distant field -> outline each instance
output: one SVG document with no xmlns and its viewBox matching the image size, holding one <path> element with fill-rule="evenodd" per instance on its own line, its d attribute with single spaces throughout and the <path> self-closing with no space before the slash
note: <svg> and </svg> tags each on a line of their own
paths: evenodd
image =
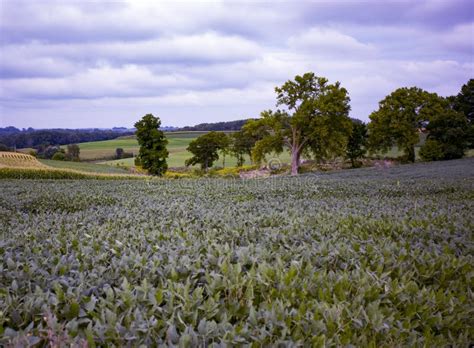
<svg viewBox="0 0 474 348">
<path fill-rule="evenodd" d="M 30 155 L 21 153 L 9 152 L 0 152 L 0 179 L 139 179 L 144 177 L 140 175 L 133 175 L 126 170 L 109 166 L 86 163 L 46 160 L 40 160 Z"/>
<path fill-rule="evenodd" d="M 5 167 L 11 168 L 15 167 L 16 168 L 44 168 L 45 166 L 41 163 L 34 157 L 30 155 L 21 153 L 7 152 L 0 152 L 0 168 Z"/>
<path fill-rule="evenodd" d="M 39 162 L 47 166 L 55 168 L 64 169 L 71 169 L 84 172 L 97 173 L 122 174 L 127 174 L 128 172 L 127 170 L 119 167 L 108 166 L 99 164 L 79 162 L 60 161 L 48 160 L 40 159 Z"/>
<path fill-rule="evenodd" d="M 80 156 L 82 160 L 99 160 L 105 158 L 114 156 L 117 148 L 123 148 L 125 152 L 130 152 L 136 155 L 140 149 L 135 136 L 127 136 L 112 140 L 80 143 Z M 168 148 L 171 154 L 176 154 L 176 160 L 170 159 L 171 163 L 176 163 L 176 166 L 180 166 L 184 165 L 184 160 L 181 159 L 187 156 L 180 157 L 179 153 L 183 152 L 186 153 L 186 148 L 192 140 L 205 133 L 206 132 L 177 132 L 175 133 L 168 133 L 167 137 L 169 141 Z M 133 163 L 133 159 L 130 159 L 124 163 Z M 115 160 L 112 164 L 116 164 Z"/>
<path fill-rule="evenodd" d="M 84 160 L 92 160 L 114 156 L 116 148 L 122 147 L 125 152 L 132 152 L 135 156 L 139 150 L 138 143 L 134 137 L 128 136 L 112 140 L 84 143 L 80 143 L 80 157 Z M 185 166 L 185 161 L 192 156 L 186 149 L 190 142 L 206 132 L 174 132 L 166 134 L 168 139 L 168 150 L 170 153 L 168 160 L 169 167 L 181 167 Z M 118 165 L 123 166 L 133 166 L 134 162 L 133 158 L 116 160 L 109 160 L 98 163 L 114 166 Z M 237 160 L 227 155 L 225 162 L 225 166 L 236 166 Z M 289 156 L 285 154 L 281 156 L 281 160 L 285 162 L 289 160 Z M 223 166 L 223 159 L 221 158 L 214 164 L 218 166 Z M 245 164 L 251 164 L 248 158 Z"/>
</svg>

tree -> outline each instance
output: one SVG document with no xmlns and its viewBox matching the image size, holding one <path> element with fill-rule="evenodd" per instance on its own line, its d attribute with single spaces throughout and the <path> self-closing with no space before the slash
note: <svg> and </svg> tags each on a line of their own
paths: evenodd
<svg viewBox="0 0 474 348">
<path fill-rule="evenodd" d="M 438 113 L 442 113 L 442 99 L 433 93 L 429 93 L 416 87 L 409 88 L 400 88 L 396 90 L 379 102 L 379 109 L 371 114 L 369 117 L 371 121 L 368 126 L 369 138 L 369 145 L 372 151 L 377 150 L 387 151 L 395 144 L 404 151 L 406 160 L 413 162 L 415 161 L 415 146 L 419 141 L 419 134 L 424 129 L 431 118 Z"/>
<path fill-rule="evenodd" d="M 458 95 L 454 97 L 454 109 L 465 114 L 468 120 L 471 124 L 474 123 L 474 79 L 470 79 L 467 83 L 462 86 L 461 90 Z"/>
<path fill-rule="evenodd" d="M 212 131 L 206 134 L 205 134 L 190 142 L 189 147 L 188 145 L 187 150 L 194 155 L 190 158 L 185 161 L 186 166 L 190 166 L 198 164 L 200 165 L 202 170 L 207 171 L 208 167 L 212 167 L 213 163 L 219 159 L 219 152 L 224 146 L 222 133 Z"/>
<path fill-rule="evenodd" d="M 47 159 L 52 159 L 52 158 L 57 152 L 61 152 L 65 155 L 65 151 L 58 146 L 44 145 L 42 145 L 38 147 L 37 156 L 38 158 Z"/>
<path fill-rule="evenodd" d="M 258 162 L 265 158 L 265 155 L 272 152 L 281 153 L 284 149 L 288 149 L 291 155 L 291 175 L 297 175 L 302 154 L 313 155 L 319 160 L 331 156 L 343 155 L 351 129 L 351 122 L 348 116 L 350 108 L 349 104 L 350 100 L 346 89 L 342 88 L 339 82 L 330 85 L 326 78 L 318 77 L 313 73 L 307 73 L 302 76 L 296 76 L 294 81 L 290 80 L 286 82 L 280 87 L 275 88 L 277 95 L 277 106 L 284 106 L 284 110 L 272 111 L 268 110 L 261 113 L 261 119 L 249 122 L 249 127 L 262 135 L 261 140 L 257 141 L 252 153 L 254 159 Z"/>
<path fill-rule="evenodd" d="M 124 151 L 123 148 L 116 148 L 116 152 L 115 150 L 116 156 L 115 154 L 116 159 L 122 159 L 124 155 Z"/>
<path fill-rule="evenodd" d="M 367 151 L 365 147 L 367 140 L 367 126 L 361 121 L 354 119 L 352 121 L 352 131 L 350 136 L 348 142 L 346 153 L 346 157 L 351 160 L 351 165 L 353 168 L 357 166 L 357 159 L 362 158 Z"/>
<path fill-rule="evenodd" d="M 80 159 L 79 155 L 80 153 L 80 149 L 78 145 L 76 144 L 69 144 L 71 145 L 67 145 L 67 150 L 66 154 L 65 159 L 69 161 L 79 161 Z"/>
<path fill-rule="evenodd" d="M 220 133 L 221 135 L 221 147 L 219 151 L 221 154 L 223 159 L 222 164 L 224 168 L 225 166 L 225 162 L 226 156 L 230 154 L 231 139 L 224 133 Z"/>
<path fill-rule="evenodd" d="M 466 149 L 468 148 L 468 122 L 466 116 L 462 113 L 449 108 L 446 102 L 444 111 L 432 116 L 426 128 L 428 132 L 427 140 L 420 150 L 420 154 L 424 160 L 438 160 L 442 159 L 447 160 L 451 159 L 462 158 Z"/>
<path fill-rule="evenodd" d="M 160 176 L 164 174 L 168 168 L 166 160 L 169 154 L 169 153 L 166 147 L 168 142 L 163 132 L 159 129 L 161 122 L 159 118 L 154 116 L 151 114 L 147 114 L 139 121 L 135 123 L 136 135 L 140 148 L 137 158 L 139 162 L 150 174 Z"/>
<path fill-rule="evenodd" d="M 0 151 L 11 151 L 11 149 L 7 146 L 1 143 L 0 144 Z"/>
<path fill-rule="evenodd" d="M 246 123 L 240 131 L 231 134 L 231 142 L 230 151 L 233 156 L 237 159 L 237 166 L 241 167 L 245 161 L 245 156 L 251 157 L 253 146 L 254 148 L 255 144 L 260 138 L 257 133 L 252 133 L 249 127 L 249 123 Z"/>
<path fill-rule="evenodd" d="M 453 109 L 464 114 L 468 121 L 468 130 L 467 139 L 469 143 L 469 147 L 474 149 L 474 79 L 470 79 L 467 83 L 463 85 L 460 92 L 455 96 L 449 98 Z"/>
</svg>

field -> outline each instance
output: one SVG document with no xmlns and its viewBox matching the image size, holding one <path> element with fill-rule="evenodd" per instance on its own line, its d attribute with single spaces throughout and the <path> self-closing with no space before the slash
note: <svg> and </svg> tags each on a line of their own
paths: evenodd
<svg viewBox="0 0 474 348">
<path fill-rule="evenodd" d="M 91 160 L 114 157 L 116 148 L 123 148 L 125 152 L 130 152 L 136 155 L 140 149 L 135 137 L 128 136 L 112 140 L 83 143 L 79 143 L 80 149 L 80 157 L 84 160 Z M 168 148 L 170 155 L 170 167 L 177 163 L 177 166 L 184 166 L 184 160 L 189 157 L 189 153 L 186 152 L 186 148 L 193 139 L 204 133 L 202 132 L 177 132 L 175 133 L 168 133 L 167 137 L 169 141 Z M 124 159 L 126 160 L 112 161 L 106 161 L 113 164 L 123 162 L 133 166 L 133 159 Z"/>
<path fill-rule="evenodd" d="M 119 167 L 109 166 L 98 164 L 83 162 L 58 161 L 50 160 L 45 160 L 41 159 L 38 161 L 47 166 L 55 168 L 64 169 L 70 169 L 79 171 L 83 172 L 96 173 L 121 174 L 128 174 L 129 172 L 125 169 Z"/>
<path fill-rule="evenodd" d="M 0 168 L 11 168 L 16 167 L 27 168 L 40 169 L 46 167 L 34 157 L 30 155 L 26 154 L 10 152 L 0 152 Z"/>
<path fill-rule="evenodd" d="M 210 346 L 214 344 L 268 346 L 344 346 L 383 347 L 406 346 L 467 346 L 474 341 L 474 223 L 472 216 L 474 205 L 474 158 L 464 160 L 399 166 L 388 169 L 367 168 L 329 173 L 242 181 L 217 179 L 183 180 L 100 181 L 0 180 L 0 248 L 2 260 L 0 278 L 0 345 L 50 345 L 130 346 L 149 345 Z"/>
<path fill-rule="evenodd" d="M 104 158 L 114 157 L 116 148 L 123 148 L 125 152 L 130 152 L 136 155 L 139 151 L 139 147 L 135 138 L 130 136 L 112 140 L 84 143 L 80 143 L 80 155 L 81 159 L 86 161 L 97 160 Z M 170 168 L 177 167 L 184 167 L 186 159 L 192 156 L 186 149 L 190 142 L 206 132 L 175 132 L 166 134 L 169 142 L 167 147 L 170 154 L 168 160 L 168 165 Z M 98 163 L 113 166 L 123 166 L 130 167 L 134 165 L 134 158 L 127 158 L 128 159 L 98 161 Z M 235 158 L 227 156 L 225 160 L 225 166 L 228 167 L 236 166 L 237 162 Z M 276 156 L 285 162 L 289 160 L 289 155 L 285 153 L 280 156 Z M 223 166 L 223 159 L 221 158 L 214 164 L 217 166 Z M 248 158 L 245 164 L 251 164 Z"/>
<path fill-rule="evenodd" d="M 134 174 L 122 168 L 88 163 L 61 161 L 45 160 L 40 160 L 28 154 L 9 152 L 0 152 L 0 179 L 101 179 L 147 179 L 143 176 Z"/>
</svg>

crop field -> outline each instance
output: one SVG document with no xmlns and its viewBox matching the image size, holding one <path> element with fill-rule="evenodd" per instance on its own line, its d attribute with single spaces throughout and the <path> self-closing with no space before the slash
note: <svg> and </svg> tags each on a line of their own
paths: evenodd
<svg viewBox="0 0 474 348">
<path fill-rule="evenodd" d="M 385 169 L 366 168 L 335 173 L 251 180 L 200 179 L 196 180 L 104 181 L 0 180 L 0 256 L 0 345 L 52 345 L 127 346 L 152 345 L 209 346 L 214 344 L 267 346 L 288 345 L 389 347 L 398 346 L 467 346 L 474 341 L 474 219 L 474 158 L 454 161 L 401 166 Z"/>
<path fill-rule="evenodd" d="M 84 160 L 91 160 L 105 158 L 114 156 L 116 148 L 123 148 L 125 152 L 130 152 L 136 155 L 139 150 L 139 146 L 135 137 L 131 136 L 127 136 L 111 140 L 82 143 L 79 144 L 80 148 L 80 157 Z M 168 148 L 171 154 L 178 154 L 182 152 L 186 153 L 186 148 L 192 140 L 193 140 L 205 132 L 177 132 L 175 133 L 167 133 L 166 135 L 169 141 Z M 179 165 L 184 165 L 184 159 L 181 164 L 180 159 L 176 159 Z M 130 159 L 132 164 L 134 159 Z M 170 160 L 173 161 L 172 155 Z"/>
<path fill-rule="evenodd" d="M 34 157 L 30 155 L 21 153 L 9 152 L 0 152 L 0 168 L 6 168 L 6 167 L 10 168 L 14 167 L 27 168 L 45 168 L 45 166 L 41 163 Z"/>
<path fill-rule="evenodd" d="M 40 160 L 30 155 L 21 153 L 9 152 L 0 152 L 0 179 L 98 179 L 102 180 L 107 179 L 145 179 L 145 177 L 139 174 L 135 175 L 122 168 L 88 163 L 60 161 L 46 160 Z"/>
<path fill-rule="evenodd" d="M 129 172 L 125 169 L 119 167 L 109 166 L 98 164 L 83 162 L 60 161 L 39 159 L 39 162 L 49 167 L 63 169 L 70 169 L 79 171 L 83 172 L 96 173 L 123 174 L 128 174 Z"/>
</svg>

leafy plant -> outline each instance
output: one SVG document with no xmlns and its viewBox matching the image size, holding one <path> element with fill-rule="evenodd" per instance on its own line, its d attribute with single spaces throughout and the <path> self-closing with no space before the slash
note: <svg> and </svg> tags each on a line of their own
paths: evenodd
<svg viewBox="0 0 474 348">
<path fill-rule="evenodd" d="M 474 259 L 472 209 L 474 194 L 474 158 L 444 162 L 423 163 L 386 169 L 365 168 L 324 174 L 249 180 L 202 179 L 172 180 L 0 180 L 0 346 L 152 346 L 156 345 L 205 346 L 219 345 L 238 346 L 468 346 L 474 339 L 472 318 Z"/>
</svg>

